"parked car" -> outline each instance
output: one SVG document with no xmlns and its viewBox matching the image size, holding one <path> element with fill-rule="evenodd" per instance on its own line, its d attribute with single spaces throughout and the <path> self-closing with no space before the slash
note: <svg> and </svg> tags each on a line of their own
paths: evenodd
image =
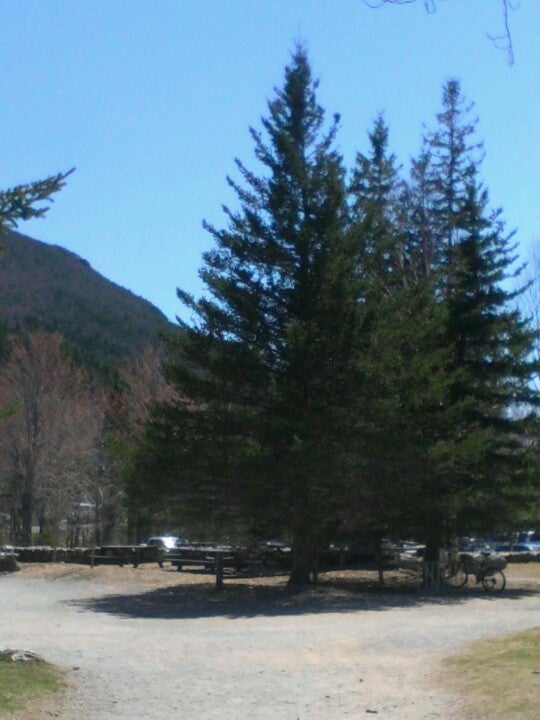
<svg viewBox="0 0 540 720">
<path fill-rule="evenodd" d="M 460 537 L 458 540 L 458 547 L 460 552 L 472 553 L 475 552 L 488 552 L 494 548 L 492 540 L 479 537 Z"/>
<path fill-rule="evenodd" d="M 150 537 L 144 544 L 148 546 L 160 548 L 165 554 L 172 550 L 180 544 L 182 544 L 186 541 L 175 536 L 158 536 Z"/>
<path fill-rule="evenodd" d="M 496 552 L 517 552 L 540 553 L 540 533 L 531 530 L 529 531 L 522 531 L 514 535 L 511 541 L 507 539 L 493 546 Z"/>
<path fill-rule="evenodd" d="M 518 545 L 522 545 L 526 551 L 531 552 L 540 552 L 540 533 L 533 530 L 528 531 L 523 531 L 518 534 L 517 543 Z M 514 550 L 516 547 L 514 545 Z"/>
</svg>

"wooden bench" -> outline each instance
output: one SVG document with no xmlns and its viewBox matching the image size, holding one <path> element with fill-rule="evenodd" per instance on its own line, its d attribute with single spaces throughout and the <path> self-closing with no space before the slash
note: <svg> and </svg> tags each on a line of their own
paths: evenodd
<svg viewBox="0 0 540 720">
<path fill-rule="evenodd" d="M 91 553 L 90 560 L 91 566 L 102 564 L 117 565 L 122 567 L 126 564 L 132 564 L 135 569 L 141 564 L 147 562 L 157 562 L 159 567 L 163 567 L 163 554 L 159 548 L 144 546 L 102 546 L 97 548 Z"/>
<path fill-rule="evenodd" d="M 216 566 L 216 558 L 193 558 L 182 556 L 175 556 L 171 557 L 167 556 L 165 559 L 171 562 L 171 564 L 177 568 L 177 571 L 182 571 L 184 566 L 203 566 L 211 570 Z"/>
</svg>

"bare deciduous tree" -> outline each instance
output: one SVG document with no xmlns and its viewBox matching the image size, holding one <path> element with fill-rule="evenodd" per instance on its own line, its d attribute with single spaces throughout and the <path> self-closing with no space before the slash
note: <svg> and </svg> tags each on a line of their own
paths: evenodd
<svg viewBox="0 0 540 720">
<path fill-rule="evenodd" d="M 94 506 L 94 543 L 110 542 L 117 535 L 120 522 L 125 519 L 124 496 L 124 471 L 129 464 L 145 422 L 149 419 L 151 404 L 169 401 L 173 394 L 173 390 L 166 382 L 161 371 L 161 361 L 155 348 L 149 346 L 141 354 L 119 369 L 117 386 L 110 391 L 104 402 L 104 424 L 102 440 L 97 451 L 98 455 L 90 480 L 91 488 L 89 495 Z"/>
<path fill-rule="evenodd" d="M 174 390 L 165 380 L 161 367 L 161 361 L 156 349 L 148 345 L 141 355 L 125 366 L 121 371 L 121 378 L 125 385 L 131 420 L 141 424 L 149 419 L 150 409 L 153 403 L 166 403 L 174 398 Z"/>
<path fill-rule="evenodd" d="M 74 501 L 84 494 L 87 472 L 101 427 L 102 402 L 82 370 L 74 368 L 62 347 L 62 338 L 59 333 L 49 334 L 35 332 L 14 341 L 9 359 L 0 371 L 0 398 L 16 410 L 1 422 L 0 450 L 3 460 L 5 493 L 9 499 L 9 510 L 12 516 L 12 533 L 16 532 L 20 541 L 27 545 L 32 544 L 32 525 L 38 514 L 52 523 L 53 535 L 57 533 L 59 521 L 71 510 Z"/>
</svg>

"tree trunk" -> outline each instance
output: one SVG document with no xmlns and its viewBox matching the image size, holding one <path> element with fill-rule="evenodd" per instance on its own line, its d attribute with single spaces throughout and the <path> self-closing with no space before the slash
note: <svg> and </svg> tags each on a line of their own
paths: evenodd
<svg viewBox="0 0 540 720">
<path fill-rule="evenodd" d="M 424 587 L 428 590 L 438 590 L 439 582 L 439 574 L 440 548 L 442 547 L 444 534 L 443 524 L 440 518 L 434 515 L 428 525 L 426 535 L 426 542 L 424 570 Z M 427 571 L 428 566 L 434 567 L 433 563 L 438 570 L 430 576 Z"/>
<path fill-rule="evenodd" d="M 443 544 L 443 535 L 442 524 L 438 525 L 434 525 L 429 528 L 426 539 L 426 543 L 425 558 L 426 562 L 439 562 L 439 551 Z"/>
<path fill-rule="evenodd" d="M 292 549 L 292 564 L 290 576 L 288 582 L 288 588 L 294 590 L 302 588 L 312 583 L 310 574 L 312 569 L 314 549 L 313 542 L 309 534 L 298 530 L 294 535 Z"/>
<path fill-rule="evenodd" d="M 136 537 L 135 524 L 132 517 L 132 512 L 129 508 L 127 514 L 127 518 L 126 539 L 128 544 L 136 544 Z"/>
<path fill-rule="evenodd" d="M 135 527 L 135 539 L 136 543 L 140 543 L 144 541 L 152 531 L 151 523 L 148 517 L 141 514 L 136 516 L 134 525 Z"/>
<path fill-rule="evenodd" d="M 312 583 L 317 586 L 319 579 L 319 552 L 315 552 L 313 556 L 312 567 Z"/>
<path fill-rule="evenodd" d="M 116 509 L 112 501 L 109 499 L 108 501 L 104 501 L 102 511 L 102 540 L 104 544 L 109 544 L 113 542 L 117 521 L 117 516 Z"/>
<path fill-rule="evenodd" d="M 51 519 L 52 533 L 53 554 L 52 558 L 53 562 L 57 562 L 59 539 L 59 533 L 60 515 L 61 515 L 59 498 L 58 485 L 55 489 L 57 491 L 53 500 L 53 510 Z"/>
<path fill-rule="evenodd" d="M 379 543 L 379 546 L 376 552 L 376 561 L 378 573 L 378 580 L 380 586 L 384 586 L 384 577 L 383 556 L 382 549 Z"/>
<path fill-rule="evenodd" d="M 10 515 L 10 535 L 9 540 L 10 544 L 14 545 L 18 543 L 20 536 L 20 516 L 16 506 L 13 504 L 11 508 Z"/>
<path fill-rule="evenodd" d="M 33 509 L 33 493 L 31 488 L 27 486 L 23 492 L 21 498 L 21 507 L 20 511 L 21 517 L 21 541 L 23 546 L 32 546 L 32 531 Z"/>
<path fill-rule="evenodd" d="M 94 546 L 101 546 L 101 528 L 100 507 L 98 502 L 99 498 L 96 498 L 97 502 L 95 503 L 94 518 Z"/>
</svg>

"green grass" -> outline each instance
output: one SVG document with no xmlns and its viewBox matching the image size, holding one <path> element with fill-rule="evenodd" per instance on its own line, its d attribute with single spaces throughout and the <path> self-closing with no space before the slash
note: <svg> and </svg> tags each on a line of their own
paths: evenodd
<svg viewBox="0 0 540 720">
<path fill-rule="evenodd" d="M 448 658 L 445 662 L 452 686 L 464 695 L 468 709 L 474 712 L 474 717 L 489 717 L 493 720 L 537 720 L 540 703 L 540 627 L 514 635 L 486 641 L 477 642 L 462 654 Z"/>
<path fill-rule="evenodd" d="M 0 718 L 7 714 L 23 710 L 29 703 L 61 690 L 63 686 L 62 674 L 57 668 L 41 660 L 26 662 L 13 662 L 8 658 L 0 655 Z"/>
</svg>

